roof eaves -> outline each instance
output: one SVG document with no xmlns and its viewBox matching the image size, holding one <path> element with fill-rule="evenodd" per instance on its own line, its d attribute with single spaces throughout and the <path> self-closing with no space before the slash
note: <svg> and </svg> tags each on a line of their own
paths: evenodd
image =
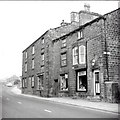
<svg viewBox="0 0 120 120">
<path fill-rule="evenodd" d="M 48 30 L 43 34 L 36 40 L 32 43 L 25 49 L 21 52 L 23 53 L 25 51 L 31 46 L 35 43 L 46 34 L 49 30 Z"/>
<path fill-rule="evenodd" d="M 90 25 L 95 22 L 100 20 L 101 19 L 106 19 L 102 16 L 99 17 L 81 26 L 78 26 L 80 27 L 70 32 L 69 33 L 62 36 L 53 40 L 54 41 L 56 41 L 63 38 L 64 37 L 74 33 L 77 31 L 80 31 L 78 30 L 82 29 L 87 26 Z"/>
</svg>

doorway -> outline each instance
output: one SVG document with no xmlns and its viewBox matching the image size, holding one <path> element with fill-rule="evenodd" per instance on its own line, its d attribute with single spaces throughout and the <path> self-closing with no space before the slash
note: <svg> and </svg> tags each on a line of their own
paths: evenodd
<svg viewBox="0 0 120 120">
<path fill-rule="evenodd" d="M 58 79 L 55 79 L 54 82 L 54 95 L 57 96 L 58 96 L 59 88 L 59 86 Z"/>
<path fill-rule="evenodd" d="M 99 70 L 94 70 L 93 75 L 94 73 L 94 79 L 93 77 L 94 81 L 94 96 L 99 95 L 100 95 L 100 74 Z"/>
</svg>

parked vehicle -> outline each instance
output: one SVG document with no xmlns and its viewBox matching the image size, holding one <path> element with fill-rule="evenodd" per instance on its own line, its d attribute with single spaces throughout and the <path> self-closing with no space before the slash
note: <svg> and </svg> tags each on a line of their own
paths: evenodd
<svg viewBox="0 0 120 120">
<path fill-rule="evenodd" d="M 7 83 L 6 86 L 8 87 L 12 87 L 12 83 Z"/>
</svg>

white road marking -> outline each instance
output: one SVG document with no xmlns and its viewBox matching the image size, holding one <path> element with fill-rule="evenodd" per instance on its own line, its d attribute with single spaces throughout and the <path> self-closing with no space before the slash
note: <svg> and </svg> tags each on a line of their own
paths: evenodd
<svg viewBox="0 0 120 120">
<path fill-rule="evenodd" d="M 10 100 L 8 97 L 7 100 Z"/>
<path fill-rule="evenodd" d="M 17 102 L 19 104 L 23 104 L 21 102 Z"/>
<path fill-rule="evenodd" d="M 51 113 L 52 111 L 45 109 L 44 111 Z"/>
</svg>

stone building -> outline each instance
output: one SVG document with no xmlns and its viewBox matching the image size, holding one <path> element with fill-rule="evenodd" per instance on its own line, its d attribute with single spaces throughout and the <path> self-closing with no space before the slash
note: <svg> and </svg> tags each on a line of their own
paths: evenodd
<svg viewBox="0 0 120 120">
<path fill-rule="evenodd" d="M 120 37 L 119 35 L 119 31 L 120 9 L 115 10 L 102 16 L 98 14 L 89 11 L 89 5 L 85 6 L 85 11 L 80 11 L 79 13 L 73 12 L 71 14 L 71 23 L 62 23 L 61 26 L 47 31 L 27 48 L 23 52 L 23 56 L 22 79 L 22 93 L 39 95 L 42 96 L 75 96 L 84 97 L 97 98 L 109 101 L 116 102 L 118 90 L 118 83 L 120 79 L 119 72 L 120 64 L 119 57 L 120 59 L 119 41 Z M 89 16 L 85 14 L 89 14 Z"/>
<path fill-rule="evenodd" d="M 55 40 L 53 40 L 54 59 L 52 60 L 54 61 L 53 70 L 54 71 L 53 76 L 55 86 L 60 86 L 56 88 L 54 88 L 57 93 L 55 93 L 59 96 L 69 96 L 76 95 L 82 97 L 87 97 L 87 96 L 101 99 L 106 100 L 111 102 L 115 102 L 118 97 L 118 85 L 120 77 L 119 76 L 119 65 L 120 52 L 119 47 L 120 49 L 119 42 L 119 21 L 120 9 L 111 12 L 93 20 L 93 21 L 87 23 L 81 26 L 77 29 L 64 36 L 61 37 Z"/>
</svg>

